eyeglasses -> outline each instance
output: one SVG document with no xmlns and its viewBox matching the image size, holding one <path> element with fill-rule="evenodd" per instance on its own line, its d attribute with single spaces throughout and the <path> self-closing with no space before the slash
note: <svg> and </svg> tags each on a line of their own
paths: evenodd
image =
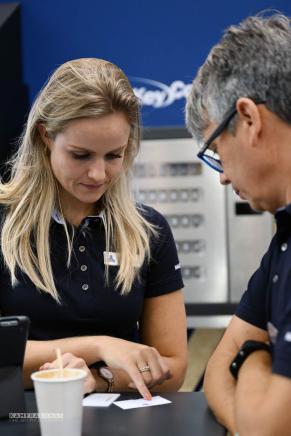
<svg viewBox="0 0 291 436">
<path fill-rule="evenodd" d="M 217 127 L 208 139 L 204 144 L 200 151 L 198 152 L 197 157 L 199 158 L 209 166 L 220 173 L 223 173 L 223 169 L 221 161 L 218 154 L 215 149 L 211 148 L 210 149 L 211 145 L 216 138 L 221 135 L 237 112 L 236 105 L 236 101 L 228 112 L 227 111 L 221 123 Z M 266 101 L 253 99 L 251 100 L 257 105 L 266 103 Z"/>
</svg>

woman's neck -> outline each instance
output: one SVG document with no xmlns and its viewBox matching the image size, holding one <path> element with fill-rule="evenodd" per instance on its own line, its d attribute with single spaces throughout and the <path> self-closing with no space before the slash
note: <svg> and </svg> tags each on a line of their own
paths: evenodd
<svg viewBox="0 0 291 436">
<path fill-rule="evenodd" d="M 73 198 L 66 195 L 60 195 L 59 201 L 60 205 L 60 210 L 65 219 L 70 223 L 77 227 L 78 227 L 84 218 L 91 215 L 98 215 L 98 205 L 93 203 L 93 204 L 84 203 L 77 200 Z"/>
</svg>

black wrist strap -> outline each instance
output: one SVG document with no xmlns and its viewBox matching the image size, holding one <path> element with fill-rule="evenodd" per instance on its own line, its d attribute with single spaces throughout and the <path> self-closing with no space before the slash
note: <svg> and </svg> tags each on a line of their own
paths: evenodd
<svg viewBox="0 0 291 436">
<path fill-rule="evenodd" d="M 270 345 L 263 342 L 253 340 L 249 340 L 245 342 L 244 343 L 235 357 L 231 363 L 229 367 L 229 369 L 233 377 L 236 379 L 238 378 L 238 374 L 240 369 L 242 365 L 249 355 L 256 351 L 261 350 L 267 351 L 267 352 L 271 354 L 271 350 Z"/>
<path fill-rule="evenodd" d="M 106 363 L 103 361 L 98 361 L 94 363 L 89 366 L 89 369 L 94 369 L 99 370 L 100 367 L 106 366 Z"/>
</svg>

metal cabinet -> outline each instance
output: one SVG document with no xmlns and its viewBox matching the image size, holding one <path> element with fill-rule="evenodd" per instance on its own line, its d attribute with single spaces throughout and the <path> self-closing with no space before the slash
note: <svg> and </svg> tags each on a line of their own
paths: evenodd
<svg viewBox="0 0 291 436">
<path fill-rule="evenodd" d="M 159 138 L 143 139 L 141 146 L 141 151 L 134 167 L 134 183 L 135 195 L 138 200 L 155 208 L 165 216 L 171 226 L 178 250 L 185 287 L 185 298 L 188 322 L 188 326 L 219 326 L 227 323 L 234 308 L 246 286 L 248 279 L 257 266 L 270 241 L 272 233 L 272 216 L 267 214 L 253 214 L 247 203 L 241 201 L 232 191 L 231 187 L 220 186 L 218 174 L 199 161 L 196 156 L 197 148 L 193 140 L 182 130 L 183 137 L 165 130 L 163 135 L 159 134 Z"/>
<path fill-rule="evenodd" d="M 240 200 L 230 187 L 226 191 L 226 208 L 227 212 L 226 216 L 227 220 L 228 260 L 229 278 L 230 302 L 235 303 L 239 301 L 242 293 L 246 288 L 249 279 L 252 274 L 259 265 L 263 254 L 267 251 L 274 229 L 274 220 L 272 215 L 268 213 L 256 213 L 251 210 L 247 203 Z"/>
</svg>

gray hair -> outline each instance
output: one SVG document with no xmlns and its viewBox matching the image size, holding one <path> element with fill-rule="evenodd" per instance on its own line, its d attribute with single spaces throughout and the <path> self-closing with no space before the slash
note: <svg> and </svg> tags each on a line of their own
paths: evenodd
<svg viewBox="0 0 291 436">
<path fill-rule="evenodd" d="M 221 122 L 226 111 L 241 97 L 246 97 L 266 101 L 266 107 L 282 119 L 291 124 L 291 35 L 290 18 L 277 13 L 268 17 L 259 16 L 249 17 L 236 26 L 232 26 L 225 31 L 220 42 L 212 48 L 205 62 L 200 68 L 196 77 L 193 82 L 186 106 L 186 123 L 189 130 L 197 141 L 202 142 L 203 132 L 208 126 L 211 121 L 217 123 Z"/>
</svg>

